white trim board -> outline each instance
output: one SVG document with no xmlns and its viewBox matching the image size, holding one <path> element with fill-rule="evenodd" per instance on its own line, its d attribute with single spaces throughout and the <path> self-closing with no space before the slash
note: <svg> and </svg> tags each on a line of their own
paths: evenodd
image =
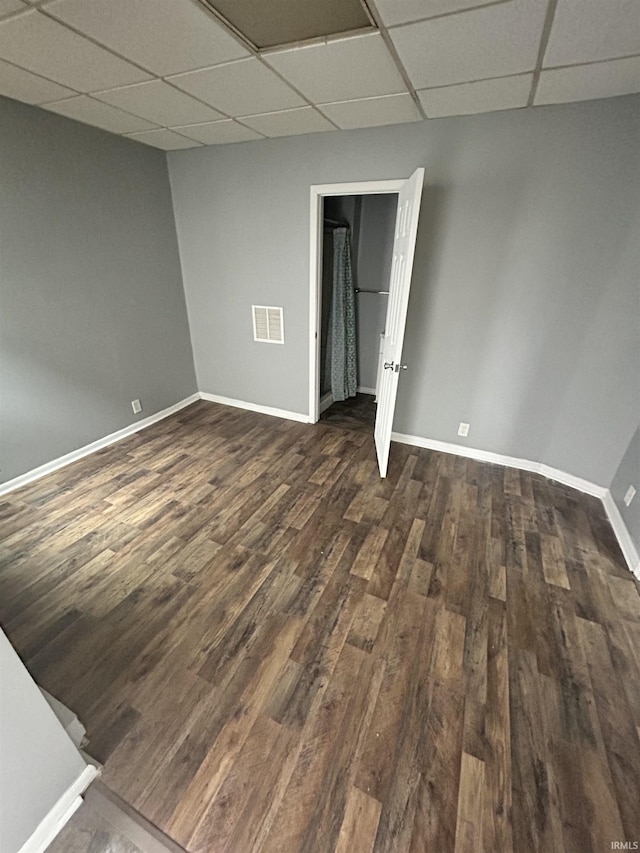
<svg viewBox="0 0 640 853">
<path fill-rule="evenodd" d="M 319 401 L 319 416 L 330 407 L 335 402 L 331 390 L 322 396 Z M 359 386 L 357 388 L 358 393 L 375 396 L 376 392 L 375 389 Z"/>
<path fill-rule="evenodd" d="M 319 414 L 321 414 L 329 408 L 334 402 L 333 395 L 331 391 L 329 391 L 320 398 L 319 405 Z"/>
<path fill-rule="evenodd" d="M 625 558 L 630 569 L 640 581 L 640 555 L 629 533 L 628 529 L 612 496 L 608 489 L 603 499 L 604 507 L 619 544 Z"/>
<path fill-rule="evenodd" d="M 402 433 L 392 432 L 392 440 L 404 444 L 433 450 L 536 473 L 600 499 L 603 503 L 605 511 L 611 524 L 629 569 L 640 579 L 640 557 L 622 517 L 608 489 L 545 464 L 478 449 Z"/>
<path fill-rule="evenodd" d="M 248 402 L 215 394 L 211 394 L 206 392 L 200 392 L 198 396 L 203 400 L 272 416 L 303 423 L 309 423 L 309 415 L 305 413 L 300 413 Z"/>
<path fill-rule="evenodd" d="M 541 474 L 546 477 L 596 497 L 603 499 L 608 490 L 591 482 L 551 467 L 545 464 L 474 448 L 416 436 L 392 432 L 392 440 L 404 444 L 416 446 L 448 453 L 473 459 Z"/>
<path fill-rule="evenodd" d="M 404 444 L 430 449 L 523 470 L 534 472 L 601 499 L 608 517 L 630 570 L 640 579 L 640 557 L 616 505 L 608 489 L 541 463 L 412 435 L 392 432 L 392 440 Z M 19 476 L 0 485 L 0 496 L 4 495 L 135 433 L 177 412 L 196 401 L 202 400 L 304 423 L 311 423 L 309 415 L 251 403 L 204 392 L 198 392 L 170 407 L 81 448 Z"/>
<path fill-rule="evenodd" d="M 95 452 L 121 440 L 177 412 L 200 399 L 200 395 L 196 393 L 171 406 L 115 432 L 44 464 L 4 483 L 0 484 L 0 496 L 6 494 L 58 470 Z"/>
<path fill-rule="evenodd" d="M 0 497 L 41 478 L 150 426 L 164 419 L 199 400 L 204 400 L 308 424 L 309 418 L 308 414 L 294 412 L 247 402 L 212 394 L 198 392 L 157 413 L 62 456 L 27 472 L 0 485 Z"/>
<path fill-rule="evenodd" d="M 81 796 L 99 772 L 98 768 L 89 763 L 83 770 L 77 778 L 62 795 L 53 807 L 40 823 L 29 838 L 25 842 L 17 853 L 41 853 L 46 850 L 53 840 L 80 806 L 83 801 Z"/>
</svg>

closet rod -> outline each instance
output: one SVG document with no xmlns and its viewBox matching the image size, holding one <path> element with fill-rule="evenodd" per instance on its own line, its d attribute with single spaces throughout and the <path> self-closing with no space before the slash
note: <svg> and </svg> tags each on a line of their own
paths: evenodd
<svg viewBox="0 0 640 853">
<path fill-rule="evenodd" d="M 383 295 L 389 295 L 389 290 L 374 290 L 370 289 L 354 288 L 354 293 L 367 293 Z"/>
<path fill-rule="evenodd" d="M 348 228 L 350 227 L 348 222 L 343 222 L 327 218 L 324 218 L 323 223 L 327 227 L 343 227 Z"/>
</svg>

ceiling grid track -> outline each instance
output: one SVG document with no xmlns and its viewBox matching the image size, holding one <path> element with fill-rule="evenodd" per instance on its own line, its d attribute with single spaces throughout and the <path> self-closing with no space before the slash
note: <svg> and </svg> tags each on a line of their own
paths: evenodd
<svg viewBox="0 0 640 853">
<path fill-rule="evenodd" d="M 270 0 L 266 5 L 242 0 L 59 0 L 5 1 L 6 14 L 0 17 L 0 93 L 83 123 L 167 150 L 312 133 L 408 123 L 454 116 L 510 110 L 640 93 L 640 16 L 631 0 L 407 0 Z"/>
</svg>

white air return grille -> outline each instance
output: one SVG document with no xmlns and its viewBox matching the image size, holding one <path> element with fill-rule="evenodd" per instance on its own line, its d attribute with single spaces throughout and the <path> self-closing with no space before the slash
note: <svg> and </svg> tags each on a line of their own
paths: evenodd
<svg viewBox="0 0 640 853">
<path fill-rule="evenodd" d="M 284 340 L 283 307 L 276 307 L 260 306 L 252 305 L 254 336 L 254 341 L 283 344 Z"/>
</svg>

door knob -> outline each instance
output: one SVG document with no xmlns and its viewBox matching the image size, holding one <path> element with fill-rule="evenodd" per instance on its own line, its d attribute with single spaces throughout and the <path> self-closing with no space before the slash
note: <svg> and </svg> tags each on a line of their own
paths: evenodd
<svg viewBox="0 0 640 853">
<path fill-rule="evenodd" d="M 395 367 L 395 372 L 397 373 L 401 370 L 407 370 L 408 367 L 407 364 L 396 364 Z"/>
</svg>

